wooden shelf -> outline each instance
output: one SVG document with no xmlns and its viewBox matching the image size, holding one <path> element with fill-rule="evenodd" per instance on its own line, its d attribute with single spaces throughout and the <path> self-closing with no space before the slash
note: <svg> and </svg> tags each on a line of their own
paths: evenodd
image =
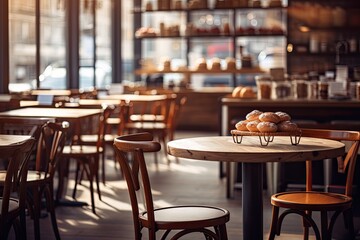
<svg viewBox="0 0 360 240">
<path fill-rule="evenodd" d="M 243 10 L 241 11 L 247 10 L 251 11 L 256 10 L 276 10 L 287 9 L 287 6 L 278 6 L 276 7 L 234 7 L 214 8 L 195 8 L 191 9 L 187 8 L 177 9 L 164 9 L 158 10 L 160 9 L 146 10 L 133 10 L 132 12 L 136 14 L 150 13 L 165 12 L 187 12 L 206 11 L 224 11 Z"/>
<path fill-rule="evenodd" d="M 137 75 L 152 74 L 169 74 L 173 73 L 186 74 L 250 74 L 265 73 L 265 71 L 259 68 L 255 67 L 253 68 L 244 68 L 233 70 L 195 70 L 191 69 L 177 70 L 167 70 L 169 71 L 154 69 L 138 69 L 133 72 Z"/>
</svg>

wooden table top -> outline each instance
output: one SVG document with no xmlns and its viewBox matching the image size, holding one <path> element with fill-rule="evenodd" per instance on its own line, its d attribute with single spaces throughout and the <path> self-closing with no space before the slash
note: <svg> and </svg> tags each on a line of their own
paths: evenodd
<svg viewBox="0 0 360 240">
<path fill-rule="evenodd" d="M 0 112 L 0 116 L 13 117 L 45 117 L 63 119 L 76 119 L 97 115 L 101 113 L 101 109 L 91 109 L 73 108 L 75 109 L 69 108 L 45 108 L 30 107 L 26 108 L 23 108 L 11 110 L 10 111 Z"/>
<path fill-rule="evenodd" d="M 6 135 L 0 134 L 0 147 L 18 143 L 26 140 L 30 138 L 32 136 L 26 135 Z"/>
<path fill-rule="evenodd" d="M 121 94 L 119 95 L 109 95 L 101 96 L 100 99 L 111 99 L 128 101 L 145 102 L 160 101 L 168 99 L 166 95 L 145 95 L 127 94 Z"/>
<path fill-rule="evenodd" d="M 202 137 L 181 139 L 172 141 L 167 144 L 168 154 L 178 157 L 203 160 L 256 163 L 269 162 L 292 162 L 310 160 L 321 160 L 338 156 L 344 154 L 344 144 L 340 142 L 331 140 L 313 138 L 301 137 L 299 145 L 291 145 L 290 137 L 278 136 L 274 137 L 274 141 L 270 142 L 268 146 L 261 146 L 260 141 L 258 136 L 244 136 L 241 144 L 235 144 L 231 136 L 215 136 L 213 137 Z"/>
</svg>

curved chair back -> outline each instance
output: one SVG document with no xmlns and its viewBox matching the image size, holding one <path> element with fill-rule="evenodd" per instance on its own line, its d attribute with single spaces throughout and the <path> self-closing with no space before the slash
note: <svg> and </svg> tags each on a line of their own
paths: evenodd
<svg viewBox="0 0 360 240">
<path fill-rule="evenodd" d="M 345 173 L 347 174 L 346 178 L 345 195 L 350 196 L 352 195 L 352 187 L 356 161 L 359 148 L 360 140 L 360 132 L 355 131 L 337 130 L 310 129 L 302 129 L 302 136 L 307 137 L 311 137 L 329 139 L 340 141 L 344 141 L 352 143 L 344 159 L 340 156 L 337 160 L 338 164 L 338 172 Z M 312 188 L 312 162 L 307 160 L 306 165 L 306 190 L 311 192 Z"/>
<path fill-rule="evenodd" d="M 0 224 L 4 224 L 8 219 L 10 197 L 12 193 L 17 191 L 19 195 L 20 206 L 24 206 L 26 194 L 26 183 L 28 168 L 28 164 L 30 157 L 32 151 L 36 142 L 35 138 L 29 138 L 29 139 L 17 144 L 14 144 L 6 146 L 1 146 L 0 151 L 2 158 L 10 159 L 7 167 L 3 191 L 1 200 L 1 219 Z M 0 231 L 4 230 L 2 225 Z"/>
<path fill-rule="evenodd" d="M 46 177 L 53 177 L 63 150 L 66 140 L 66 136 L 69 129 L 69 123 L 66 121 L 59 123 L 48 122 L 42 127 L 40 136 L 38 141 L 36 159 L 36 171 L 43 171 L 46 175 Z"/>
<path fill-rule="evenodd" d="M 139 204 L 144 203 L 148 216 L 149 224 L 153 226 L 149 226 L 150 229 L 155 229 L 154 208 L 150 182 L 144 156 L 144 152 L 155 152 L 160 151 L 161 145 L 157 142 L 153 140 L 153 136 L 149 133 L 139 133 L 137 134 L 133 134 L 121 136 L 114 140 L 114 148 L 124 176 L 127 183 L 132 209 L 134 227 L 135 229 L 135 235 L 136 239 L 140 239 L 140 233 L 141 227 L 139 223 Z M 138 198 L 139 193 L 143 194 L 143 202 Z M 129 160 L 129 155 L 133 156 L 132 161 Z"/>
</svg>

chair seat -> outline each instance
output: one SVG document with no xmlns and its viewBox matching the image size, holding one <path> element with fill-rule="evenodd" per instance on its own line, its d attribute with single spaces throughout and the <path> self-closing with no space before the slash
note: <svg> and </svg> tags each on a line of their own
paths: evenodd
<svg viewBox="0 0 360 240">
<path fill-rule="evenodd" d="M 127 129 L 141 129 L 158 130 L 162 130 L 167 128 L 167 125 L 165 123 L 159 122 L 130 122 L 132 123 L 127 123 L 125 127 Z"/>
<path fill-rule="evenodd" d="M 97 134 L 92 134 L 94 135 L 81 135 L 81 141 L 84 143 L 92 143 L 96 144 L 98 136 Z M 107 142 L 111 142 L 111 144 L 118 135 L 112 134 L 106 134 L 104 137 L 104 141 Z"/>
<path fill-rule="evenodd" d="M 301 210 L 320 211 L 327 210 L 325 211 L 330 211 L 342 209 L 346 209 L 350 207 L 352 202 L 352 198 L 345 195 L 333 193 L 321 192 L 286 192 L 282 193 L 274 194 L 271 198 L 271 203 L 276 206 L 285 208 L 289 208 Z"/>
<path fill-rule="evenodd" d="M 155 121 L 160 122 L 165 120 L 165 116 L 163 115 L 145 114 L 133 114 L 130 116 L 130 120 L 134 122 L 144 121 L 145 122 L 150 122 Z"/>
<path fill-rule="evenodd" d="M 63 155 L 70 155 L 74 156 L 79 155 L 81 156 L 94 154 L 95 155 L 103 151 L 103 149 L 101 146 L 97 152 L 97 147 L 94 145 L 73 145 L 71 146 L 67 145 L 69 146 L 64 146 L 63 153 Z"/>
<path fill-rule="evenodd" d="M 230 217 L 229 211 L 225 209 L 220 208 L 211 206 L 176 206 L 172 207 L 160 208 L 154 210 L 156 224 L 159 229 L 186 229 L 192 228 L 194 229 L 199 228 L 212 227 L 211 226 L 224 224 L 229 221 Z M 145 227 L 149 226 L 146 212 L 143 212 L 140 217 L 140 219 Z"/>
<path fill-rule="evenodd" d="M 8 214 L 12 214 L 17 211 L 19 210 L 19 200 L 14 198 L 10 198 L 9 201 L 9 206 L 8 210 L 9 208 Z M 0 206 L 2 206 L 2 201 L 4 200 L 0 199 Z M 1 209 L 0 207 L 0 215 L 2 214 Z"/>
<path fill-rule="evenodd" d="M 120 124 L 121 121 L 120 118 L 114 118 L 116 117 L 112 118 L 108 118 L 106 122 L 107 124 L 112 125 L 116 125 Z"/>
</svg>

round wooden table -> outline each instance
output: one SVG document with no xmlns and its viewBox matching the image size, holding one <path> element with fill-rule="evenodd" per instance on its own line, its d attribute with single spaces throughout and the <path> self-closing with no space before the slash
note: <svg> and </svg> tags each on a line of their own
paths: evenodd
<svg viewBox="0 0 360 240">
<path fill-rule="evenodd" d="M 242 162 L 242 181 L 243 185 L 242 192 L 243 216 L 243 239 L 250 239 L 252 240 L 263 239 L 263 201 L 262 197 L 263 169 L 263 163 L 270 162 L 296 162 L 310 160 L 321 160 L 336 157 L 343 154 L 345 150 L 344 144 L 337 141 L 322 139 L 302 137 L 298 145 L 291 145 L 290 137 L 282 136 L 276 136 L 273 141 L 267 146 L 261 146 L 260 141 L 258 136 L 244 136 L 241 144 L 235 144 L 231 136 L 216 136 L 212 137 L 201 137 L 176 140 L 169 142 L 167 146 L 167 150 L 169 154 L 177 157 L 202 160 L 217 161 Z"/>
<path fill-rule="evenodd" d="M 2 146 L 6 146 L 19 143 L 24 141 L 30 138 L 32 136 L 24 135 L 14 135 L 0 134 L 0 149 Z"/>
</svg>

